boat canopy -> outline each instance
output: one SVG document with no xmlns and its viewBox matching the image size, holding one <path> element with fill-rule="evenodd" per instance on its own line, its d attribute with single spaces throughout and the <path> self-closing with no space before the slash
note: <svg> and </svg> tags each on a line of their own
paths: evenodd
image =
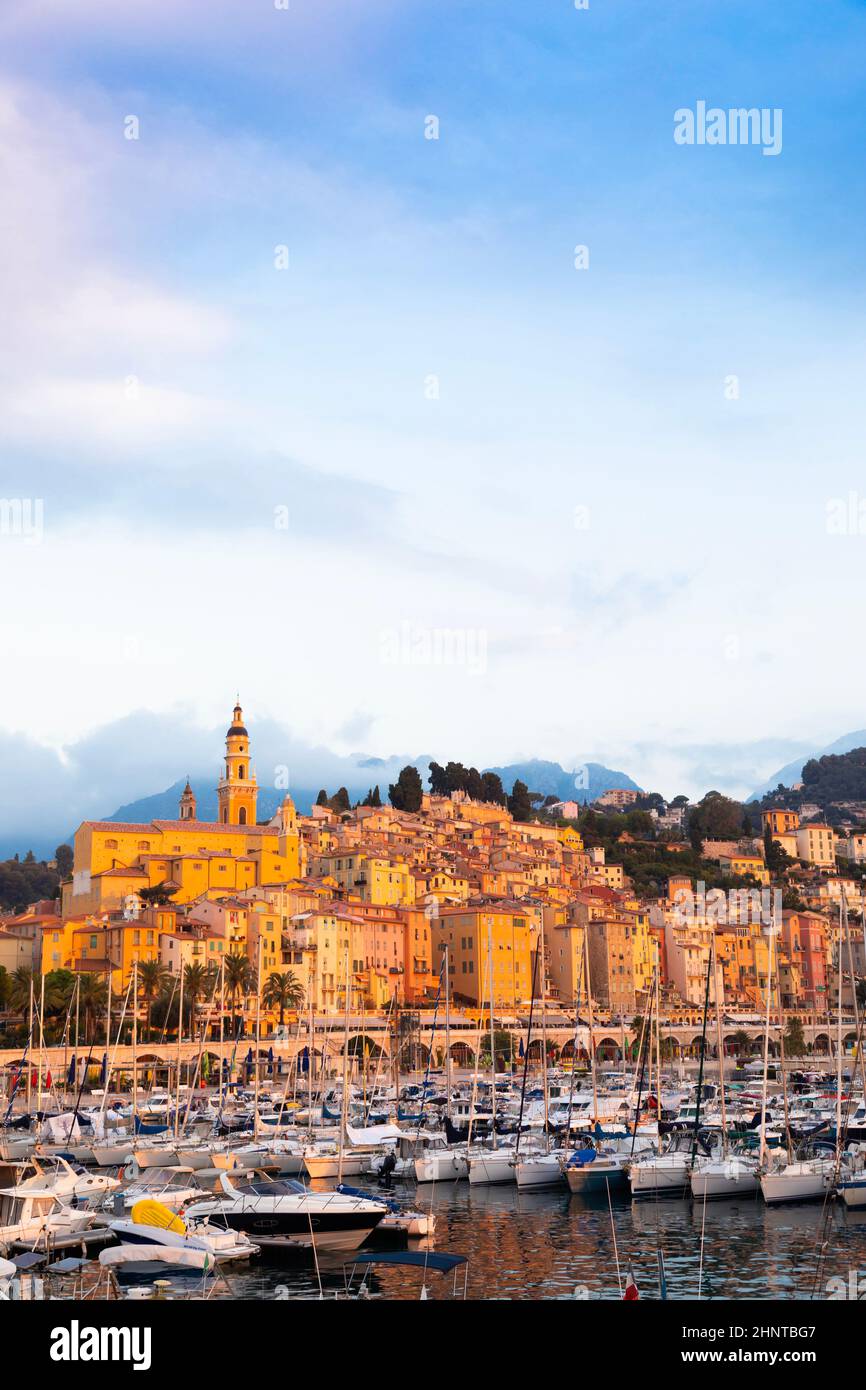
<svg viewBox="0 0 866 1390">
<path fill-rule="evenodd" d="M 412 1266 L 431 1269 L 440 1272 L 446 1273 L 468 1262 L 468 1257 L 460 1255 L 419 1251 L 400 1251 L 390 1253 L 364 1252 L 357 1255 L 343 1267 L 345 1268 L 372 1264 Z"/>
</svg>

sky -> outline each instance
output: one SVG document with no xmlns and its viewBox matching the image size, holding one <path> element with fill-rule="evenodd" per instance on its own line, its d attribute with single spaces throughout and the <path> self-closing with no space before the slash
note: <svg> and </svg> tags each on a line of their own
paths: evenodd
<svg viewBox="0 0 866 1390">
<path fill-rule="evenodd" d="M 429 754 L 483 766 L 542 756 L 572 767 L 595 758 L 666 794 L 750 790 L 785 761 L 862 726 L 866 652 L 857 621 L 865 551 L 863 268 L 866 8 L 862 0 L 734 0 L 648 6 L 644 0 L 436 0 L 148 0 L 6 0 L 0 11 L 0 565 L 2 654 L 0 822 L 57 820 L 97 799 L 102 811 L 218 763 L 225 720 L 238 691 L 249 723 L 283 727 L 293 747 L 382 756 Z M 677 112 L 766 108 L 780 144 L 677 143 Z"/>
</svg>

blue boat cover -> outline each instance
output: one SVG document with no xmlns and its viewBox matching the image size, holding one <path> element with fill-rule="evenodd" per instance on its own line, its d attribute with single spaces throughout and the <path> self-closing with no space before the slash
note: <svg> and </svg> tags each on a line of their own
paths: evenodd
<svg viewBox="0 0 866 1390">
<path fill-rule="evenodd" d="M 567 1166 L 571 1166 L 580 1167 L 585 1166 L 595 1160 L 597 1153 L 596 1149 L 589 1148 L 576 1151 L 569 1158 Z"/>
<path fill-rule="evenodd" d="M 357 1255 L 343 1267 L 360 1265 L 385 1264 L 424 1267 L 440 1272 L 448 1272 L 460 1265 L 467 1263 L 467 1257 L 461 1255 L 445 1254 L 417 1251 L 400 1251 L 381 1255 L 375 1252 L 364 1252 Z"/>
</svg>

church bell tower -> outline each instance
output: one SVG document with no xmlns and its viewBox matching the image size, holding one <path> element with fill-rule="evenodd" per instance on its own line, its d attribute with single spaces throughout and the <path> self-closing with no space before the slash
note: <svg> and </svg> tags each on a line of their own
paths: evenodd
<svg viewBox="0 0 866 1390">
<path fill-rule="evenodd" d="M 257 791 L 256 777 L 251 767 L 249 737 L 243 721 L 242 710 L 238 702 L 234 707 L 232 722 L 226 734 L 225 771 L 218 784 L 219 823 L 241 825 L 256 825 Z"/>
</svg>

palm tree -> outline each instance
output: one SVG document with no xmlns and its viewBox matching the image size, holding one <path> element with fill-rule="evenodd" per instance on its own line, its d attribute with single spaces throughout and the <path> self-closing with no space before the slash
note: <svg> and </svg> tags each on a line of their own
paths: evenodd
<svg viewBox="0 0 866 1390">
<path fill-rule="evenodd" d="M 229 989 L 233 1016 L 236 1010 L 236 1002 L 238 993 L 247 994 L 250 990 L 252 978 L 252 970 L 248 957 L 238 954 L 232 953 L 224 957 L 224 980 Z"/>
<path fill-rule="evenodd" d="M 137 976 L 139 993 L 146 1005 L 146 1034 L 149 1039 L 151 1034 L 153 1002 L 164 987 L 168 973 L 165 967 L 157 960 L 147 960 L 138 962 Z"/>
<path fill-rule="evenodd" d="M 304 999 L 304 988 L 292 970 L 281 973 L 273 973 L 267 979 L 262 994 L 262 1003 L 267 1008 L 279 1010 L 279 1026 L 283 1027 L 285 1010 L 299 1008 Z"/>
<path fill-rule="evenodd" d="M 9 1001 L 12 1008 L 15 1012 L 25 1014 L 29 1009 L 31 987 L 33 987 L 34 998 L 38 1000 L 37 988 L 32 969 L 20 966 L 12 974 L 9 992 Z"/>
<path fill-rule="evenodd" d="M 198 962 L 187 963 L 184 969 L 184 1003 L 185 1011 L 192 1020 L 195 1013 L 195 1008 L 200 998 L 206 995 L 213 987 L 213 969 Z"/>
<path fill-rule="evenodd" d="M 107 988 L 104 976 L 89 972 L 81 974 L 79 989 L 79 1007 L 83 1010 L 85 1039 L 86 1044 L 94 1041 L 93 1035 L 96 1018 L 105 1012 L 107 1001 Z"/>
</svg>

